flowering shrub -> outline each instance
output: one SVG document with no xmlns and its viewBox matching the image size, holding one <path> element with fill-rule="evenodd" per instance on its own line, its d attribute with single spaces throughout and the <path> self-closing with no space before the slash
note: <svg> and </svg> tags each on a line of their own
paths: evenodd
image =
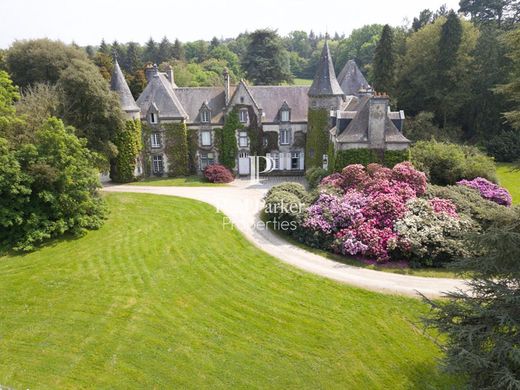
<svg viewBox="0 0 520 390">
<path fill-rule="evenodd" d="M 457 182 L 458 185 L 469 187 L 474 189 L 478 191 L 483 198 L 494 202 L 500 205 L 509 207 L 512 203 L 512 198 L 509 192 L 505 189 L 481 177 L 478 177 L 472 180 L 462 180 Z"/>
<path fill-rule="evenodd" d="M 209 165 L 204 169 L 204 176 L 212 183 L 228 183 L 233 182 L 234 178 L 232 174 L 225 166 L 217 164 Z"/>
<path fill-rule="evenodd" d="M 458 209 L 460 202 L 444 196 L 427 193 L 427 184 L 425 174 L 414 169 L 410 162 L 396 164 L 393 169 L 386 168 L 378 164 L 369 164 L 366 168 L 358 164 L 346 166 L 341 173 L 335 173 L 323 178 L 318 188 L 308 195 L 301 194 L 300 188 L 297 192 L 300 199 L 305 199 L 308 205 L 304 211 L 292 217 L 299 225 L 298 229 L 293 233 L 299 240 L 309 245 L 335 252 L 342 255 L 357 256 L 380 262 L 395 260 L 407 260 L 424 265 L 438 265 L 459 256 L 467 256 L 469 252 L 464 244 L 463 233 L 480 230 L 480 223 L 474 221 L 471 215 L 461 214 Z M 478 196 L 473 190 L 465 189 L 470 192 Z"/>
</svg>

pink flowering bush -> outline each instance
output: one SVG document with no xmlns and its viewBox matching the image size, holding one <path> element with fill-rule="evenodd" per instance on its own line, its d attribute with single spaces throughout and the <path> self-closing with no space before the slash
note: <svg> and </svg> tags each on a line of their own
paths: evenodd
<svg viewBox="0 0 520 390">
<path fill-rule="evenodd" d="M 321 186 L 330 186 L 339 188 L 343 188 L 344 183 L 345 179 L 343 175 L 339 173 L 334 173 L 330 175 L 323 178 L 320 183 Z"/>
<path fill-rule="evenodd" d="M 435 197 L 431 199 L 430 198 L 429 203 L 435 213 L 444 213 L 454 218 L 458 218 L 459 217 L 455 205 L 451 200 Z"/>
<path fill-rule="evenodd" d="M 481 177 L 478 177 L 472 180 L 462 180 L 457 182 L 457 185 L 465 186 L 477 190 L 483 198 L 494 202 L 500 205 L 509 207 L 512 203 L 512 198 L 509 192 L 505 189 Z"/>
</svg>

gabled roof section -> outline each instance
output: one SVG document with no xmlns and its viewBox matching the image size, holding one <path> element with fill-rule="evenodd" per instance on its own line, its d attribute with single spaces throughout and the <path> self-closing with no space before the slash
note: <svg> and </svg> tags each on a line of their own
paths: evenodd
<svg viewBox="0 0 520 390">
<path fill-rule="evenodd" d="M 307 122 L 308 103 L 309 101 L 307 94 L 309 89 L 307 86 L 250 86 L 249 90 L 258 106 L 261 108 L 264 115 L 262 121 L 265 123 L 276 123 L 279 119 L 280 107 L 284 107 L 284 102 L 291 111 L 291 122 Z"/>
<path fill-rule="evenodd" d="M 188 116 L 188 123 L 195 123 L 200 122 L 200 111 L 205 108 L 209 109 L 211 112 L 211 123 L 221 123 L 223 118 L 223 114 L 225 107 L 225 95 L 223 87 L 181 87 L 175 89 L 175 93 L 186 112 Z"/>
<path fill-rule="evenodd" d="M 345 65 L 339 74 L 338 79 L 341 88 L 346 95 L 358 95 L 359 90 L 363 88 L 367 88 L 369 84 L 354 60 L 349 60 Z"/>
<path fill-rule="evenodd" d="M 312 84 L 308 92 L 308 96 L 342 96 L 344 94 L 336 78 L 330 52 L 328 42 L 325 41 L 316 73 Z"/>
<path fill-rule="evenodd" d="M 160 117 L 164 119 L 187 119 L 188 116 L 181 103 L 176 95 L 171 83 L 164 74 L 160 73 L 155 67 L 153 74 L 144 90 L 137 100 L 137 104 L 143 113 L 148 112 L 150 105 L 155 104 L 159 112 Z"/>
<path fill-rule="evenodd" d="M 110 86 L 111 90 L 118 94 L 121 106 L 122 109 L 127 112 L 136 112 L 141 111 L 139 107 L 136 103 L 125 79 L 121 69 L 118 63 L 117 59 L 115 59 L 114 66 L 111 77 L 111 82 Z"/>
<path fill-rule="evenodd" d="M 242 79 L 237 86 L 229 101 L 228 109 L 237 104 L 251 104 L 258 111 L 261 107 L 257 102 L 252 92 L 252 88 L 258 88 L 256 87 L 251 87 L 247 86 L 246 82 Z M 244 97 L 244 102 L 240 101 L 240 97 Z"/>
</svg>

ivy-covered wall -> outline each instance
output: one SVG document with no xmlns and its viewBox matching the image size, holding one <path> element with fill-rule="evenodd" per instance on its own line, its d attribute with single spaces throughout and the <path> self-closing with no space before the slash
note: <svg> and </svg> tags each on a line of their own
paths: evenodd
<svg viewBox="0 0 520 390">
<path fill-rule="evenodd" d="M 197 149 L 198 151 L 198 131 L 193 131 L 188 130 L 188 169 L 190 174 L 197 174 L 198 172 Z"/>
<path fill-rule="evenodd" d="M 371 163 L 378 163 L 391 168 L 398 163 L 410 160 L 409 150 L 400 151 L 367 149 L 350 149 L 337 152 L 334 156 L 332 164 L 329 156 L 329 165 L 333 167 L 333 171 L 340 172 L 345 166 L 353 164 L 361 164 L 365 166 Z"/>
<path fill-rule="evenodd" d="M 189 166 L 188 137 L 186 123 L 166 123 L 161 125 L 161 126 L 165 131 L 164 149 L 168 164 L 168 175 L 173 177 L 180 176 L 186 176 L 189 172 Z"/>
<path fill-rule="evenodd" d="M 112 160 L 110 176 L 113 181 L 119 183 L 131 182 L 135 180 L 135 175 L 136 161 L 142 148 L 142 133 L 140 120 L 129 120 L 125 122 L 125 130 L 116 135 L 114 142 L 117 148 L 118 152 L 117 156 Z"/>
<path fill-rule="evenodd" d="M 328 153 L 329 137 L 328 131 L 329 113 L 328 109 L 311 109 L 308 113 L 308 124 L 306 140 L 305 161 L 306 169 L 313 167 L 322 167 L 323 161 L 323 155 Z"/>
<path fill-rule="evenodd" d="M 243 127 L 239 120 L 238 113 L 238 109 L 235 107 L 226 117 L 223 128 L 215 130 L 216 138 L 216 145 L 219 151 L 219 163 L 232 170 L 235 169 L 237 152 L 238 152 L 236 134 L 236 130 L 242 129 Z"/>
</svg>

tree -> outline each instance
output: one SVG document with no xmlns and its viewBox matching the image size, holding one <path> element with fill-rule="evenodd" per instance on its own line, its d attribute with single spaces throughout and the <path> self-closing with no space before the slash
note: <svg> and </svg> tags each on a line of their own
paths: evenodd
<svg viewBox="0 0 520 390">
<path fill-rule="evenodd" d="M 185 60 L 185 52 L 183 44 L 181 43 L 179 39 L 175 39 L 174 44 L 172 50 L 172 57 L 178 60 L 183 61 Z"/>
<path fill-rule="evenodd" d="M 18 133 L 18 126 L 22 124 L 19 118 L 15 114 L 14 103 L 19 100 L 20 96 L 17 88 L 13 84 L 7 72 L 0 70 L 0 137 L 12 139 L 16 138 Z"/>
<path fill-rule="evenodd" d="M 426 25 L 432 22 L 433 16 L 433 12 L 428 9 L 424 9 L 424 10 L 420 12 L 419 17 L 415 17 L 412 23 L 412 29 L 415 33 L 416 32 Z"/>
<path fill-rule="evenodd" d="M 106 55 L 111 55 L 111 50 L 109 46 L 105 41 L 103 38 L 100 44 L 99 49 L 98 51 Z"/>
<path fill-rule="evenodd" d="M 484 24 L 495 23 L 499 28 L 506 27 L 508 28 L 514 26 L 520 19 L 520 1 L 516 0 L 460 0 L 459 5 L 459 12 L 462 12 L 465 16 L 469 15 L 471 16 L 471 20 L 478 24 Z"/>
<path fill-rule="evenodd" d="M 112 142 L 117 134 L 124 129 L 122 113 L 117 95 L 109 90 L 108 83 L 103 78 L 95 66 L 87 61 L 73 60 L 67 69 L 63 71 L 58 83 L 58 87 L 61 93 L 60 104 L 61 117 L 69 124 L 75 126 L 78 130 L 78 135 L 87 139 L 87 145 L 90 149 L 101 153 L 105 158 L 104 168 L 108 167 L 108 159 L 116 155 L 117 151 Z"/>
<path fill-rule="evenodd" d="M 62 71 L 69 66 L 72 60 L 76 59 L 88 61 L 88 59 L 85 52 L 63 43 L 59 41 L 52 41 L 48 39 L 36 39 L 38 40 L 20 41 L 16 41 L 10 48 L 7 53 L 6 63 L 10 74 L 14 83 L 22 88 L 35 83 L 39 82 L 55 84 L 59 78 Z"/>
<path fill-rule="evenodd" d="M 184 45 L 185 51 L 186 60 L 189 62 L 194 62 L 199 63 L 204 61 L 208 58 L 209 52 L 209 46 L 207 42 L 202 40 L 198 40 L 193 42 L 189 42 Z"/>
<path fill-rule="evenodd" d="M 127 52 L 124 63 L 122 65 L 126 71 L 130 73 L 134 73 L 138 70 L 142 68 L 143 65 L 141 59 L 141 50 L 140 45 L 134 42 L 129 42 L 127 46 Z"/>
<path fill-rule="evenodd" d="M 34 144 L 24 144 L 14 152 L 7 140 L 0 138 L 0 160 L 4 169 L 0 170 L 0 248 L 4 250 L 11 248 L 15 250 L 33 250 L 35 246 L 50 238 L 61 236 L 66 233 L 78 236 L 90 229 L 96 229 L 100 227 L 106 214 L 106 206 L 96 190 L 100 187 L 98 172 L 94 166 L 94 156 L 74 134 L 74 129 L 70 127 L 66 128 L 60 120 L 51 117 L 36 133 Z"/>
<path fill-rule="evenodd" d="M 512 109 L 504 113 L 504 116 L 510 125 L 517 130 L 520 130 L 520 28 L 517 29 L 510 32 L 504 37 L 504 42 L 508 50 L 507 57 L 512 61 L 512 67 L 509 79 L 509 83 L 497 86 L 497 91 L 505 96 L 513 105 Z"/>
<path fill-rule="evenodd" d="M 143 53 L 143 60 L 144 62 L 153 63 L 157 63 L 157 58 L 158 48 L 156 43 L 151 36 L 147 42 L 146 41 L 145 47 Z"/>
<path fill-rule="evenodd" d="M 445 350 L 444 367 L 450 372 L 467 376 L 471 388 L 488 389 L 516 389 L 520 387 L 520 363 L 518 347 L 520 343 L 520 268 L 517 263 L 520 256 L 520 215 L 518 208 L 513 216 L 502 217 L 503 221 L 492 227 L 482 234 L 471 238 L 468 247 L 474 248 L 479 255 L 473 258 L 459 263 L 460 268 L 469 270 L 469 290 L 449 292 L 446 296 L 446 301 L 428 301 L 432 308 L 431 316 L 426 319 L 426 324 L 434 327 L 447 336 L 447 341 L 443 348 Z"/>
<path fill-rule="evenodd" d="M 114 40 L 111 46 L 111 55 L 124 63 L 124 56 L 125 54 L 123 46 L 119 44 L 120 43 L 116 40 Z"/>
<path fill-rule="evenodd" d="M 453 92 L 453 83 L 457 81 L 452 77 L 452 70 L 457 61 L 459 48 L 462 41 L 462 25 L 460 20 L 454 11 L 450 11 L 446 20 L 442 27 L 439 43 L 438 58 L 437 65 L 439 89 L 440 96 L 438 97 L 440 111 L 443 118 L 443 127 L 446 127 L 447 121 L 447 116 L 457 102 L 458 98 L 458 94 Z"/>
<path fill-rule="evenodd" d="M 375 50 L 373 65 L 373 84 L 375 89 L 380 92 L 390 92 L 393 90 L 394 82 L 394 76 L 395 64 L 393 42 L 393 35 L 392 28 L 388 25 L 384 25 L 381 37 Z"/>
<path fill-rule="evenodd" d="M 173 56 L 173 49 L 172 45 L 166 36 L 161 40 L 161 41 L 158 48 L 157 55 L 157 63 L 159 64 L 168 60 L 172 58 Z"/>
<path fill-rule="evenodd" d="M 255 84 L 262 85 L 266 85 L 279 84 L 292 81 L 292 75 L 290 71 L 290 63 L 288 53 L 283 47 L 281 40 L 276 31 L 266 29 L 253 32 L 250 37 L 250 41 L 243 62 L 243 67 L 247 78 Z"/>
</svg>

